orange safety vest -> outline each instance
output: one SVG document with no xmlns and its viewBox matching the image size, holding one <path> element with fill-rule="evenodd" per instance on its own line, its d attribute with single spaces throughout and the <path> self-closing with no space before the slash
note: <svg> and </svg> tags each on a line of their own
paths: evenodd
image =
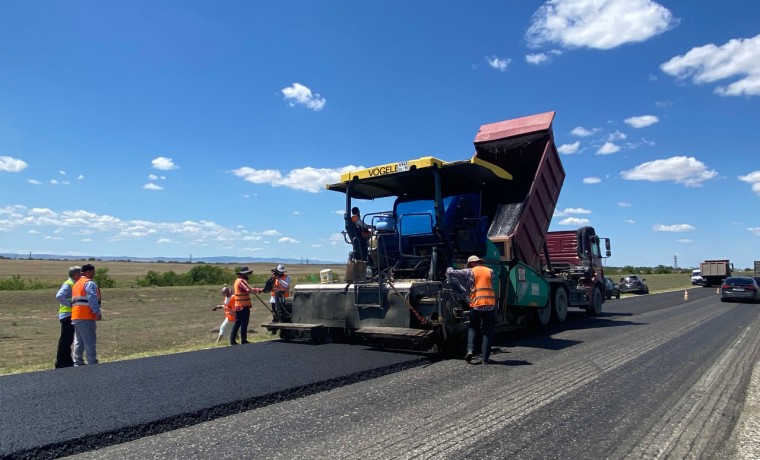
<svg viewBox="0 0 760 460">
<path fill-rule="evenodd" d="M 243 292 L 241 284 L 245 283 L 247 284 L 246 280 L 239 278 L 235 280 L 234 286 L 235 308 L 236 311 L 240 311 L 244 308 L 251 308 L 252 304 L 249 292 Z"/>
<path fill-rule="evenodd" d="M 225 298 L 223 302 L 224 307 L 223 308 L 225 316 L 228 321 L 235 321 L 235 302 L 236 297 L 233 293 L 229 298 Z"/>
<path fill-rule="evenodd" d="M 89 305 L 87 294 L 85 290 L 85 283 L 92 280 L 82 275 L 79 280 L 74 285 L 72 288 L 72 313 L 71 320 L 97 320 L 97 316 L 92 311 Z"/>
<path fill-rule="evenodd" d="M 473 288 L 470 294 L 470 307 L 475 309 L 487 307 L 491 307 L 496 305 L 496 299 L 493 288 L 491 276 L 491 269 L 485 266 L 477 265 L 472 268 L 475 281 Z"/>
<path fill-rule="evenodd" d="M 280 278 L 275 278 L 275 279 L 273 287 L 273 294 L 276 295 L 286 297 L 290 296 L 289 295 L 289 290 L 288 288 L 284 288 L 280 283 L 280 279 L 284 279 L 287 278 L 287 274 L 283 274 Z"/>
</svg>

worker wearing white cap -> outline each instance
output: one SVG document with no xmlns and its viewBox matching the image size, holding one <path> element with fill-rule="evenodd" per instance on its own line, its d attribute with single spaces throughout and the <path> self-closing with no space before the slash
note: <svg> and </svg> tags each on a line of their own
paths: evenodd
<svg viewBox="0 0 760 460">
<path fill-rule="evenodd" d="M 483 265 L 483 260 L 475 254 L 467 258 L 467 268 L 458 270 L 449 267 L 446 272 L 447 276 L 455 278 L 470 294 L 470 317 L 468 333 L 467 350 L 465 360 L 469 363 L 473 362 L 475 341 L 478 336 L 482 336 L 482 359 L 485 364 L 490 363 L 490 345 L 493 339 L 494 329 L 496 321 L 496 298 L 493 288 L 493 270 Z"/>
</svg>

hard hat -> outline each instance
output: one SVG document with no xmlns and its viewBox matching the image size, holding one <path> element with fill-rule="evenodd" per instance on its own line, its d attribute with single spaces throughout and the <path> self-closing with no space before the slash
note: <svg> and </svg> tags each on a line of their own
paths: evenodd
<svg viewBox="0 0 760 460">
<path fill-rule="evenodd" d="M 482 262 L 482 259 L 477 256 L 478 255 L 473 255 L 469 257 L 468 256 L 467 263 L 468 265 L 475 262 Z"/>
</svg>

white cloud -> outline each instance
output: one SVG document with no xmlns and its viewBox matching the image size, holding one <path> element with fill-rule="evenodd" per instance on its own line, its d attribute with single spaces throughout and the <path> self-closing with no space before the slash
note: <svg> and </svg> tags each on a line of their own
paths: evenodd
<svg viewBox="0 0 760 460">
<path fill-rule="evenodd" d="M 677 224 L 671 225 L 655 224 L 652 228 L 653 231 L 664 232 L 669 232 L 678 233 L 692 231 L 697 228 L 689 224 Z"/>
<path fill-rule="evenodd" d="M 77 178 L 78 180 L 82 180 L 86 177 L 82 174 L 79 174 Z"/>
<path fill-rule="evenodd" d="M 575 143 L 571 144 L 564 144 L 562 145 L 557 149 L 559 153 L 568 155 L 571 154 L 577 153 L 579 149 L 580 145 L 580 141 L 576 141 Z"/>
<path fill-rule="evenodd" d="M 151 238 L 154 242 L 164 239 L 175 243 L 190 246 L 205 246 L 212 242 L 226 242 L 240 247 L 242 242 L 260 237 L 260 233 L 247 231 L 243 228 L 228 228 L 209 221 L 155 222 L 140 220 L 122 220 L 113 216 L 98 214 L 84 210 L 67 210 L 59 212 L 48 208 L 30 208 L 20 205 L 0 207 L 0 228 L 18 232 L 45 229 L 40 234 L 57 235 L 50 238 L 58 238 L 70 235 L 101 235 L 108 242 Z"/>
<path fill-rule="evenodd" d="M 491 67 L 500 71 L 501 72 L 506 72 L 510 63 L 511 63 L 511 59 L 507 58 L 499 58 L 495 56 L 491 56 L 489 59 L 487 56 L 486 60 Z"/>
<path fill-rule="evenodd" d="M 65 177 L 66 173 L 66 172 L 62 170 L 60 170 L 58 171 L 60 175 L 64 175 Z"/>
<path fill-rule="evenodd" d="M 623 221 L 626 223 L 631 224 L 635 224 L 636 222 L 635 220 L 631 219 L 627 219 Z"/>
<path fill-rule="evenodd" d="M 158 244 L 165 244 L 174 243 L 176 244 L 177 242 L 172 240 L 168 238 L 163 238 L 163 237 L 156 240 L 157 245 Z"/>
<path fill-rule="evenodd" d="M 615 153 L 619 151 L 620 149 L 621 148 L 612 142 L 607 142 L 601 147 L 600 147 L 596 153 L 598 155 L 607 155 Z"/>
<path fill-rule="evenodd" d="M 655 182 L 666 181 L 671 181 L 691 187 L 700 187 L 704 181 L 710 180 L 717 176 L 717 172 L 713 170 L 709 170 L 705 164 L 692 157 L 677 156 L 666 159 L 652 161 L 641 164 L 632 169 L 619 173 L 622 178 L 628 180 L 642 180 Z"/>
<path fill-rule="evenodd" d="M 152 160 L 152 165 L 154 169 L 165 170 L 169 170 L 178 169 L 179 167 L 175 165 L 171 158 L 162 157 L 158 157 Z"/>
<path fill-rule="evenodd" d="M 625 202 L 617 202 L 617 205 L 620 207 L 626 208 L 628 207 L 632 207 L 632 204 Z"/>
<path fill-rule="evenodd" d="M 674 27 L 677 23 L 668 9 L 651 0 L 549 0 L 534 13 L 531 24 L 525 36 L 529 46 L 537 47 L 549 44 L 557 44 L 566 48 L 585 47 L 595 49 L 611 49 L 628 43 L 643 42 Z"/>
<path fill-rule="evenodd" d="M 541 65 L 550 62 L 550 58 L 547 54 L 543 53 L 538 53 L 534 54 L 527 54 L 525 57 L 526 62 L 533 65 Z"/>
<path fill-rule="evenodd" d="M 720 46 L 710 44 L 693 48 L 684 55 L 679 55 L 660 65 L 661 70 L 679 80 L 690 78 L 694 84 L 704 84 L 726 79 L 735 80 L 726 86 L 717 86 L 714 92 L 722 96 L 755 96 L 760 95 L 760 34 L 752 38 L 740 39 L 733 39 Z"/>
<path fill-rule="evenodd" d="M 739 176 L 738 179 L 745 182 L 751 184 L 751 188 L 754 193 L 760 195 L 760 169 L 743 176 Z"/>
<path fill-rule="evenodd" d="M 569 217 L 565 219 L 564 219 L 559 222 L 560 225 L 569 226 L 575 226 L 579 227 L 582 226 L 587 225 L 590 223 L 589 219 L 573 217 Z"/>
<path fill-rule="evenodd" d="M 7 172 L 19 172 L 27 168 L 28 164 L 22 160 L 15 158 L 7 156 L 0 156 L 0 171 Z"/>
<path fill-rule="evenodd" d="M 592 135 L 595 131 L 596 130 L 590 130 L 585 128 L 581 126 L 578 126 L 571 131 L 571 134 L 580 137 L 587 137 Z"/>
<path fill-rule="evenodd" d="M 582 208 L 566 208 L 563 213 L 570 214 L 590 214 L 593 212 L 592 211 Z"/>
<path fill-rule="evenodd" d="M 274 230 L 266 230 L 262 232 L 261 231 L 262 235 L 267 236 L 278 236 L 282 234 L 278 231 L 273 229 Z"/>
<path fill-rule="evenodd" d="M 619 131 L 615 131 L 615 132 L 608 135 L 607 140 L 608 142 L 612 142 L 624 140 L 627 138 L 627 135 Z"/>
<path fill-rule="evenodd" d="M 677 239 L 676 241 L 683 244 L 689 244 L 693 243 L 693 240 L 691 239 L 685 238 L 687 239 Z"/>
<path fill-rule="evenodd" d="M 157 191 L 162 190 L 164 189 L 160 186 L 156 184 L 152 183 L 148 183 L 142 186 L 144 187 L 141 188 L 148 190 L 155 190 Z"/>
<path fill-rule="evenodd" d="M 243 167 L 233 170 L 232 173 L 248 182 L 255 184 L 269 184 L 274 187 L 283 186 L 298 190 L 314 193 L 324 190 L 326 184 L 338 182 L 342 173 L 362 168 L 351 165 L 337 169 L 330 169 L 309 167 L 291 170 L 286 177 L 278 170 L 259 170 L 249 167 Z"/>
<path fill-rule="evenodd" d="M 283 237 L 279 239 L 278 238 L 278 243 L 290 243 L 292 244 L 299 243 L 301 242 L 290 237 Z"/>
<path fill-rule="evenodd" d="M 760 236 L 760 227 L 751 227 L 747 228 L 748 231 L 755 236 Z"/>
<path fill-rule="evenodd" d="M 289 106 L 293 107 L 297 105 L 302 105 L 315 111 L 320 111 L 326 105 L 326 99 L 321 97 L 319 94 L 312 94 L 311 89 L 299 83 L 293 83 L 292 86 L 284 88 L 281 91 L 287 101 Z"/>
<path fill-rule="evenodd" d="M 61 183 L 56 179 L 52 179 L 48 182 L 52 185 L 60 185 Z"/>
<path fill-rule="evenodd" d="M 330 235 L 329 240 L 330 245 L 345 245 L 345 241 L 344 236 L 340 233 L 334 233 Z"/>
<path fill-rule="evenodd" d="M 659 122 L 659 117 L 652 115 L 644 115 L 642 116 L 637 116 L 626 118 L 624 121 L 625 123 L 634 128 L 640 128 L 647 127 Z"/>
<path fill-rule="evenodd" d="M 601 178 L 597 177 L 585 177 L 587 178 L 583 178 L 582 182 L 585 184 L 597 184 L 602 182 Z"/>
<path fill-rule="evenodd" d="M 562 50 L 554 49 L 546 52 L 537 53 L 533 54 L 527 54 L 525 57 L 526 62 L 533 65 L 541 65 L 550 63 L 553 59 L 553 58 L 562 54 Z"/>
<path fill-rule="evenodd" d="M 149 180 L 153 181 L 158 180 L 158 176 L 154 174 L 149 174 L 148 177 Z"/>
<path fill-rule="evenodd" d="M 41 182 L 35 179 L 28 179 L 28 181 L 27 182 L 34 185 L 41 185 Z"/>
<path fill-rule="evenodd" d="M 28 210 L 28 215 L 36 217 L 44 217 L 55 218 L 58 216 L 55 212 L 48 208 L 32 208 Z"/>
</svg>

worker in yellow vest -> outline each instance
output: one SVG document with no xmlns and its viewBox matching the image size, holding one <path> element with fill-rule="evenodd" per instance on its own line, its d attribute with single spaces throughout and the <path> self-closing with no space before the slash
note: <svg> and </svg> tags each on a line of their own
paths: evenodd
<svg viewBox="0 0 760 460">
<path fill-rule="evenodd" d="M 84 365 L 84 354 L 86 353 L 88 364 L 98 364 L 96 346 L 96 322 L 102 319 L 100 306 L 101 300 L 100 289 L 93 280 L 95 273 L 95 267 L 91 264 L 84 264 L 81 269 L 81 276 L 72 288 L 72 323 L 75 328 L 74 367 Z"/>
<path fill-rule="evenodd" d="M 455 278 L 461 286 L 470 292 L 470 316 L 468 333 L 467 350 L 465 359 L 468 363 L 472 363 L 475 357 L 474 348 L 476 340 L 479 336 L 482 340 L 482 363 L 490 364 L 490 345 L 493 339 L 496 320 L 496 298 L 493 288 L 493 270 L 483 265 L 483 260 L 474 254 L 467 259 L 467 268 L 458 270 L 449 267 L 446 272 L 448 276 Z"/>
<path fill-rule="evenodd" d="M 62 285 L 55 297 L 59 301 L 58 316 L 61 327 L 54 367 L 59 368 L 72 367 L 74 363 L 72 356 L 72 347 L 75 336 L 75 329 L 71 322 L 72 310 L 72 288 L 81 276 L 81 267 L 77 266 L 71 266 L 68 272 L 69 278 Z"/>
</svg>

